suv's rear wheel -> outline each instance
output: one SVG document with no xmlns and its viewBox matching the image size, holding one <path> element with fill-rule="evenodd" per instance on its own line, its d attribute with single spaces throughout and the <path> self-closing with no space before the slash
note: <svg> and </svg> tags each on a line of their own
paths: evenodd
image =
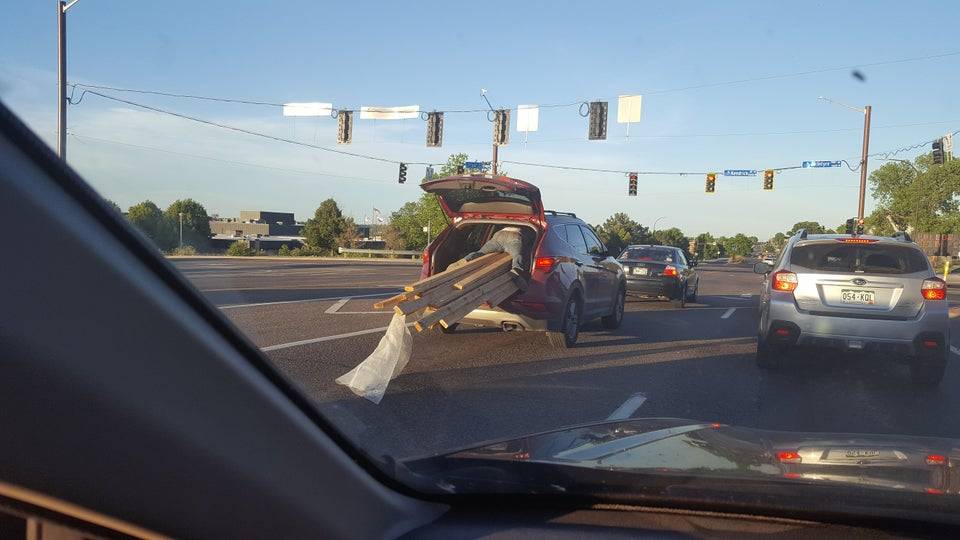
<svg viewBox="0 0 960 540">
<path fill-rule="evenodd" d="M 625 308 L 626 292 L 624 287 L 620 287 L 615 301 L 615 305 L 613 311 L 610 315 L 601 318 L 601 322 L 604 328 L 611 329 L 616 329 L 621 325 L 623 318 Z"/>
<path fill-rule="evenodd" d="M 572 294 L 565 307 L 561 316 L 560 331 L 550 331 L 546 332 L 548 340 L 552 346 L 563 349 L 572 348 L 576 343 L 578 338 L 581 308 L 579 297 L 576 293 Z"/>
</svg>

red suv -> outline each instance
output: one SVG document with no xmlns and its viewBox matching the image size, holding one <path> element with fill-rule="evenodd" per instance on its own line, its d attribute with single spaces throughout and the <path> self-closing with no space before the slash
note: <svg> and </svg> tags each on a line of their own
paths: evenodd
<svg viewBox="0 0 960 540">
<path fill-rule="evenodd" d="M 425 191 L 436 195 L 451 224 L 423 251 L 422 279 L 444 270 L 452 263 L 477 250 L 498 230 L 507 226 L 521 226 L 528 284 L 526 290 L 490 309 L 478 308 L 465 317 L 460 323 L 514 330 L 545 331 L 551 344 L 561 348 L 570 348 L 576 343 L 580 326 L 590 319 L 601 318 L 603 326 L 610 329 L 620 327 L 624 311 L 626 283 L 622 267 L 587 224 L 571 213 L 544 211 L 538 187 L 510 177 L 477 174 L 448 177 L 420 184 Z M 443 331 L 454 331 L 455 326 Z"/>
</svg>

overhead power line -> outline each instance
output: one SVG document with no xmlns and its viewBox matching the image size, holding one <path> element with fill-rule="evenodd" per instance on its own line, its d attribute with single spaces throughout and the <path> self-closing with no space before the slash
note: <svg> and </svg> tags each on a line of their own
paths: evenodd
<svg viewBox="0 0 960 540">
<path fill-rule="evenodd" d="M 830 67 L 794 72 L 712 82 L 646 91 L 631 91 L 632 94 L 657 95 L 717 87 L 798 77 L 847 70 L 945 58 L 960 55 L 960 50 L 943 53 L 858 64 Z M 107 90 L 121 92 L 217 102 L 263 106 L 282 107 L 283 103 L 224 97 L 208 96 L 186 93 L 169 92 L 157 90 L 129 88 L 103 85 L 94 85 L 82 83 L 69 83 L 72 88 Z M 555 103 L 539 104 L 540 108 L 559 108 L 579 106 L 592 100 L 616 100 L 617 96 L 612 97 L 579 99 Z M 489 109 L 472 107 L 456 107 L 448 109 L 431 109 L 424 106 L 423 110 L 430 110 L 447 113 L 487 113 Z M 358 112 L 360 107 L 336 107 L 340 110 Z M 377 113 L 379 109 L 371 109 Z M 73 98 L 71 93 L 71 103 Z"/>
</svg>

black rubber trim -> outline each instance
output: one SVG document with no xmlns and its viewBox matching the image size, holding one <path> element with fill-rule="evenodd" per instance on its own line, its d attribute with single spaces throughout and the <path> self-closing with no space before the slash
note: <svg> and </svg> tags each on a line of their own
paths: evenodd
<svg viewBox="0 0 960 540">
<path fill-rule="evenodd" d="M 335 429 L 285 375 L 273 367 L 263 353 L 251 342 L 168 261 L 137 231 L 70 167 L 65 163 L 16 116 L 4 103 L 0 102 L 0 134 L 18 149 L 103 226 L 142 263 L 156 274 L 179 298 L 185 302 L 221 336 L 227 341 L 327 435 L 355 462 L 373 477 L 388 487 L 406 495 L 427 500 L 441 500 L 437 497 L 430 497 L 401 483 L 385 472 L 366 454 Z"/>
<path fill-rule="evenodd" d="M 834 317 L 852 319 L 879 320 L 900 321 L 916 320 L 916 317 L 889 316 L 881 315 L 864 314 L 858 315 L 852 315 L 848 313 L 839 313 L 819 311 L 810 311 L 798 309 L 800 312 L 811 315 L 829 317 Z"/>
</svg>

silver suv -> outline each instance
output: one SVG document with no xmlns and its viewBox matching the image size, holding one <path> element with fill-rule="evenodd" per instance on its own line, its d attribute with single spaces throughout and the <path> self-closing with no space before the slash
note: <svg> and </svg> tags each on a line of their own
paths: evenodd
<svg viewBox="0 0 960 540">
<path fill-rule="evenodd" d="M 942 380 L 950 347 L 946 282 L 935 275 L 927 258 L 905 232 L 889 237 L 827 234 L 809 235 L 802 230 L 790 239 L 772 265 L 762 262 L 755 263 L 754 272 L 765 275 L 761 297 L 756 363 L 765 368 L 776 367 L 787 350 L 795 346 L 816 346 L 872 353 L 892 353 L 908 360 L 914 383 L 936 385 Z"/>
</svg>

